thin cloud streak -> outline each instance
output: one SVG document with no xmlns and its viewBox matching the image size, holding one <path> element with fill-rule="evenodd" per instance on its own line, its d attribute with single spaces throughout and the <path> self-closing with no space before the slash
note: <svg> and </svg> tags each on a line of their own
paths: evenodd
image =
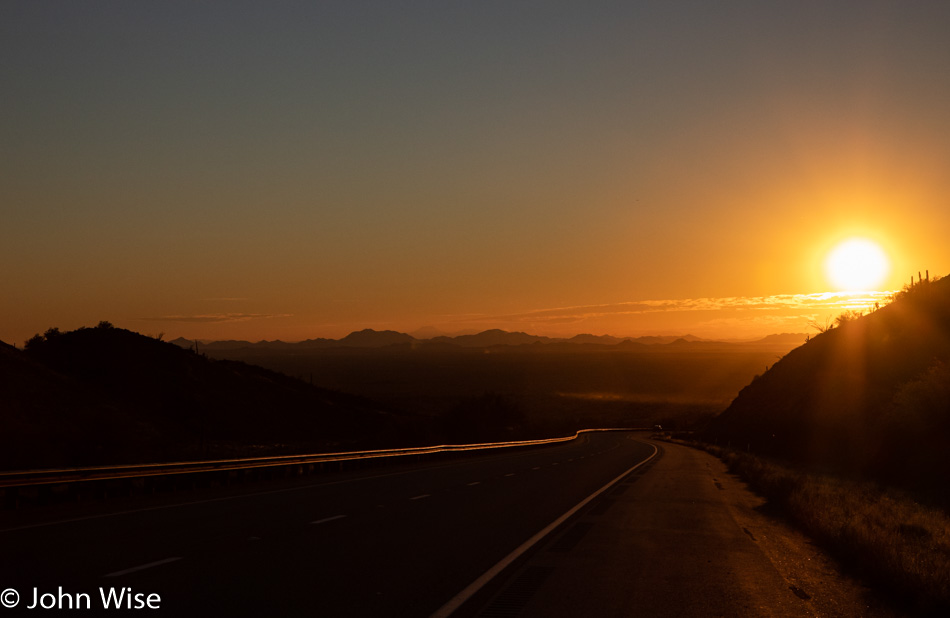
<svg viewBox="0 0 950 618">
<path fill-rule="evenodd" d="M 287 317 L 291 317 L 293 314 L 261 314 L 239 313 L 221 313 L 215 314 L 192 315 L 190 316 L 180 315 L 147 317 L 139 318 L 144 321 L 159 322 L 192 323 L 222 323 L 245 322 L 254 320 Z"/>
<path fill-rule="evenodd" d="M 577 306 L 538 310 L 515 314 L 458 318 L 457 322 L 480 322 L 491 321 L 560 324 L 579 322 L 592 318 L 665 312 L 726 311 L 768 311 L 789 310 L 806 311 L 866 309 L 886 302 L 892 292 L 863 291 L 859 292 L 831 292 L 808 294 L 789 294 L 760 297 L 733 297 L 666 300 L 648 300 L 610 304 Z"/>
</svg>

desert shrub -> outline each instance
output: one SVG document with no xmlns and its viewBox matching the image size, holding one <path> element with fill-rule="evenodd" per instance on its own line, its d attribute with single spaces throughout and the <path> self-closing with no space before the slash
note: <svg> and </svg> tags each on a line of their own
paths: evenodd
<svg viewBox="0 0 950 618">
<path fill-rule="evenodd" d="M 835 325 L 839 327 L 844 326 L 844 325 L 855 321 L 864 315 L 864 313 L 858 310 L 848 310 L 835 317 Z"/>
<path fill-rule="evenodd" d="M 933 431 L 935 427 L 945 427 L 950 421 L 950 367 L 943 363 L 937 362 L 920 377 L 901 386 L 895 395 L 889 419 L 892 424 L 922 431 Z"/>
<path fill-rule="evenodd" d="M 840 560 L 875 584 L 878 589 L 885 591 L 913 606 L 915 612 L 939 614 L 950 609 L 950 518 L 945 511 L 921 505 L 907 495 L 872 484 L 833 476 L 806 472 L 750 454 L 713 447 L 707 449 L 722 459 L 730 468 L 810 536 L 827 548 Z"/>
</svg>

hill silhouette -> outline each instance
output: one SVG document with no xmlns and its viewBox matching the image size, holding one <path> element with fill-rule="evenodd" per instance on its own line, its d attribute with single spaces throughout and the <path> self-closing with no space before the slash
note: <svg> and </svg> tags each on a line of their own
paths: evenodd
<svg viewBox="0 0 950 618">
<path fill-rule="evenodd" d="M 531 335 L 521 332 L 510 332 L 498 329 L 491 329 L 472 335 L 462 335 L 454 337 L 436 337 L 430 341 L 451 343 L 465 347 L 489 347 L 501 345 L 519 345 L 550 342 L 551 338 Z"/>
<path fill-rule="evenodd" d="M 8 469 L 70 465 L 81 461 L 97 461 L 102 450 L 124 451 L 123 441 L 117 436 L 122 435 L 132 443 L 144 442 L 152 437 L 148 428 L 135 425 L 112 404 L 75 379 L 55 372 L 10 346 L 0 346 L 0 389 L 3 393 L 3 413 L 0 417 L 0 467 Z M 88 431 L 93 426 L 100 428 L 98 432 Z"/>
<path fill-rule="evenodd" d="M 950 434 L 950 278 L 920 283 L 901 292 L 892 303 L 864 317 L 846 313 L 835 326 L 795 349 L 746 386 L 723 413 L 712 421 L 705 434 L 709 440 L 819 468 L 834 470 L 871 478 L 936 497 L 941 496 L 950 459 L 947 438 Z"/>
<path fill-rule="evenodd" d="M 0 465 L 7 469 L 235 456 L 297 451 L 320 451 L 409 442 L 410 422 L 365 399 L 319 388 L 294 378 L 236 361 L 213 360 L 180 347 L 102 323 L 99 327 L 61 333 L 54 328 L 30 340 L 25 351 L 0 345 L 0 365 L 5 412 L 0 421 Z"/>
<path fill-rule="evenodd" d="M 376 331 L 372 329 L 364 329 L 364 330 L 351 333 L 339 341 L 341 345 L 353 347 L 382 347 L 390 345 L 397 345 L 411 343 L 417 340 L 409 335 L 390 330 L 382 331 Z"/>
</svg>

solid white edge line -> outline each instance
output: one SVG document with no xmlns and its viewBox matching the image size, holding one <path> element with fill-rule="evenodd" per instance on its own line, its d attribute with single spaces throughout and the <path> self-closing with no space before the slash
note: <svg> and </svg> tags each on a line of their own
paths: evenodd
<svg viewBox="0 0 950 618">
<path fill-rule="evenodd" d="M 310 522 L 312 526 L 344 518 L 347 516 L 345 515 L 337 515 Z"/>
<path fill-rule="evenodd" d="M 432 614 L 429 618 L 447 618 L 512 563 L 516 560 L 591 501 L 638 468 L 651 460 L 658 453 L 657 446 L 650 444 L 654 451 L 650 456 L 627 470 L 583 500 L 546 527 L 537 533 L 483 574 Z"/>
<path fill-rule="evenodd" d="M 103 577 L 109 578 L 116 577 L 158 566 L 180 560 L 182 557 L 172 557 L 169 558 L 142 565 L 118 571 L 104 575 Z"/>
</svg>

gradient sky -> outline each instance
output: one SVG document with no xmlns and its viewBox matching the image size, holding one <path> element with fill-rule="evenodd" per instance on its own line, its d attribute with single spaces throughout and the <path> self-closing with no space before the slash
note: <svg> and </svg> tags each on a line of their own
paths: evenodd
<svg viewBox="0 0 950 618">
<path fill-rule="evenodd" d="M 807 320 L 838 314 L 820 294 L 830 290 L 821 262 L 836 243 L 856 234 L 873 239 L 889 253 L 894 268 L 881 290 L 897 289 L 919 270 L 950 274 L 950 2 L 473 2 L 47 2 L 5 0 L 0 6 L 0 339 L 16 344 L 49 327 L 74 328 L 104 320 L 144 333 L 186 337 L 296 340 L 339 336 L 364 327 L 408 331 L 430 326 L 449 333 L 495 327 L 552 335 L 685 333 L 703 336 L 751 336 L 807 329 Z"/>
</svg>

